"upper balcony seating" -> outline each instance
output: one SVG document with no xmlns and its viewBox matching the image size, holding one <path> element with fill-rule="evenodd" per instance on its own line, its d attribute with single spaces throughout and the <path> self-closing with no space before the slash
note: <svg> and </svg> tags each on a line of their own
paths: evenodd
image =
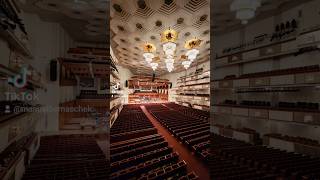
<svg viewBox="0 0 320 180">
<path fill-rule="evenodd" d="M 313 66 L 308 66 L 293 68 L 284 69 L 269 71 L 260 72 L 254 73 L 250 73 L 244 74 L 238 77 L 235 76 L 237 75 L 228 75 L 224 77 L 225 80 L 232 79 L 236 79 L 251 78 L 255 78 L 271 76 L 276 76 L 292 74 L 304 73 L 315 72 L 319 72 L 320 70 L 320 66 L 318 65 L 311 65 Z"/>
<path fill-rule="evenodd" d="M 254 101 L 244 100 L 242 101 L 238 104 L 243 106 L 260 107 L 275 108 L 286 109 L 290 109 L 303 110 L 307 110 L 318 111 L 319 109 L 319 103 L 305 102 L 285 102 L 281 101 L 276 105 L 272 106 L 271 103 L 272 102 L 262 101 Z M 233 100 L 226 99 L 223 103 L 223 104 L 233 106 L 237 106 L 237 101 Z"/>
<path fill-rule="evenodd" d="M 298 143 L 311 146 L 315 146 L 320 147 L 319 141 L 303 137 L 299 137 L 299 136 L 297 137 L 285 135 L 277 134 L 273 133 L 271 134 L 267 134 L 264 136 L 280 139 L 286 141 L 295 142 L 293 143 Z"/>
</svg>

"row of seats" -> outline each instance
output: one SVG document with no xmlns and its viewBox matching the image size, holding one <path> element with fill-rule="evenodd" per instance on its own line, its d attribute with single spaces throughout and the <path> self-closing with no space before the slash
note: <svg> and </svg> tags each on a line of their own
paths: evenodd
<svg viewBox="0 0 320 180">
<path fill-rule="evenodd" d="M 282 102 L 282 101 L 278 103 L 277 107 L 282 108 L 286 108 L 301 109 L 318 110 L 319 110 L 319 103 L 303 102 Z M 244 100 L 239 103 L 241 105 L 249 106 L 262 107 L 271 107 L 271 102 L 263 101 L 254 101 Z M 224 104 L 233 105 L 237 105 L 237 101 L 228 99 L 224 101 Z"/>
<path fill-rule="evenodd" d="M 292 136 L 284 135 L 273 133 L 271 134 L 267 134 L 264 136 L 269 137 L 270 137 L 279 139 L 292 142 L 307 145 L 320 147 L 319 141 L 303 137 L 296 136 L 298 137 Z"/>
<path fill-rule="evenodd" d="M 275 76 L 291 74 L 304 73 L 312 72 L 316 72 L 320 71 L 320 66 L 318 65 L 314 65 L 310 66 L 306 66 L 302 67 L 292 68 L 277 70 L 267 71 L 254 73 L 250 73 L 244 74 L 238 77 L 241 78 L 253 78 L 271 76 Z M 237 77 L 234 75 L 228 75 L 227 77 L 226 75 L 224 79 L 233 79 Z"/>
<path fill-rule="evenodd" d="M 241 128 L 235 128 L 231 126 L 230 125 L 226 126 L 219 124 L 215 124 L 212 126 L 217 127 L 219 127 L 221 133 L 222 131 L 222 134 L 224 130 L 228 131 L 229 133 L 231 129 L 232 132 L 240 132 L 250 135 L 250 143 L 257 144 L 262 144 L 262 141 L 259 136 L 259 132 L 258 134 L 257 131 L 253 129 L 245 127 Z"/>
<path fill-rule="evenodd" d="M 109 179 L 111 180 L 134 179 L 148 180 L 151 179 L 183 179 L 187 178 L 192 179 L 199 179 L 194 173 L 188 174 L 186 162 L 180 159 L 178 153 L 174 152 L 162 136 L 157 133 L 157 131 L 153 131 L 147 135 L 141 133 L 139 137 L 136 132 L 143 131 L 144 128 L 153 128 L 153 126 L 143 112 L 139 105 L 125 105 L 115 123 L 112 127 L 111 130 L 110 158 L 111 164 L 110 163 L 111 173 Z M 126 136 L 123 138 L 119 138 L 119 136 Z M 116 128 L 116 130 L 112 129 Z M 133 125 L 138 124 L 140 125 Z"/>
<path fill-rule="evenodd" d="M 131 105 L 124 105 L 122 111 L 113 125 L 111 129 L 111 135 L 116 134 L 133 131 L 151 128 L 153 128 L 153 126 L 149 120 L 146 116 L 142 111 L 140 107 L 141 106 Z"/>
<path fill-rule="evenodd" d="M 229 138 L 214 134 L 211 134 L 211 143 L 213 162 L 210 162 L 212 167 L 212 164 L 216 164 L 214 160 L 216 157 L 224 159 L 227 161 L 231 160 L 233 164 L 247 167 L 244 170 L 253 169 L 258 173 L 264 172 L 263 174 L 255 177 L 251 177 L 241 178 L 239 179 L 256 179 L 262 177 L 264 177 L 260 179 L 275 179 L 279 178 L 286 179 L 316 179 L 320 178 L 319 170 L 320 168 L 320 158 L 317 158 L 295 153 L 288 152 L 277 149 L 271 148 L 264 146 L 257 145 L 253 145 Z M 217 177 L 226 170 L 221 170 L 220 167 L 217 171 Z M 236 177 L 246 174 L 245 172 L 241 171 Z M 230 175 L 225 175 L 230 179 L 234 176 Z M 211 172 L 215 173 L 214 168 L 211 168 Z M 233 172 L 232 170 L 227 172 Z M 215 178 L 214 174 L 212 178 Z"/>
<path fill-rule="evenodd" d="M 76 179 L 83 180 L 98 180 L 107 179 L 109 174 L 109 164 L 103 152 L 98 145 L 94 136 L 88 135 L 57 135 L 55 136 L 47 136 L 41 138 L 40 147 L 37 153 L 29 166 L 27 168 L 23 180 L 72 180 Z"/>
<path fill-rule="evenodd" d="M 303 102 L 279 102 L 278 106 L 282 108 L 292 108 L 307 109 L 318 110 L 319 108 L 319 103 L 315 103 Z"/>
<path fill-rule="evenodd" d="M 150 113 L 165 127 L 175 136 L 182 142 L 188 146 L 192 150 L 200 157 L 205 161 L 209 160 L 207 159 L 209 152 L 210 145 L 209 138 L 210 125 L 209 124 L 208 119 L 204 119 L 198 118 L 194 116 L 189 116 L 185 115 L 179 111 L 178 108 L 168 109 L 167 105 L 172 107 L 176 105 L 163 104 L 166 106 L 159 104 L 155 104 L 153 105 L 144 105 Z M 163 107 L 166 107 L 165 111 Z M 173 110 L 173 109 L 177 109 L 178 110 Z"/>
<path fill-rule="evenodd" d="M 178 111 L 182 113 L 187 116 L 203 119 L 209 120 L 210 116 L 210 112 L 209 111 L 205 111 L 188 107 L 176 104 L 177 103 L 167 103 L 164 105 L 170 108 Z"/>
</svg>

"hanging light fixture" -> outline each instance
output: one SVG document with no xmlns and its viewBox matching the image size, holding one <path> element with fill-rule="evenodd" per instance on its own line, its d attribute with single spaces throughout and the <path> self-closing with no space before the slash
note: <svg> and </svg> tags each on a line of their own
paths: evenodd
<svg viewBox="0 0 320 180">
<path fill-rule="evenodd" d="M 185 69 L 188 69 L 190 66 L 192 62 L 187 60 L 186 60 L 182 62 L 182 66 L 183 65 Z"/>
<path fill-rule="evenodd" d="M 181 64 L 185 67 L 183 68 L 188 69 L 190 66 L 192 62 L 188 60 L 186 55 L 181 55 L 181 59 L 182 63 Z"/>
<path fill-rule="evenodd" d="M 163 45 L 163 50 L 165 53 L 165 55 L 169 56 L 173 56 L 175 52 L 176 48 L 176 44 L 171 42 L 168 42 Z"/>
<path fill-rule="evenodd" d="M 185 44 L 185 48 L 188 49 L 189 49 L 186 54 L 187 58 L 192 62 L 196 59 L 198 54 L 199 54 L 199 50 L 197 49 L 200 45 L 202 41 L 200 39 L 194 38 L 195 39 L 188 40 Z"/>
<path fill-rule="evenodd" d="M 153 60 L 154 61 L 150 63 L 150 65 L 154 72 L 156 70 L 159 64 L 160 58 L 161 57 L 154 57 Z"/>
<path fill-rule="evenodd" d="M 143 55 L 145 59 L 148 63 L 149 64 L 151 63 L 153 58 L 155 57 L 153 53 L 152 52 L 156 51 L 156 47 L 152 44 L 150 43 L 146 43 L 143 47 L 145 53 Z"/>
<path fill-rule="evenodd" d="M 148 64 L 152 62 L 152 60 L 154 57 L 155 56 L 151 53 L 144 53 L 143 55 L 145 59 L 148 63 Z"/>
<path fill-rule="evenodd" d="M 242 24 L 247 24 L 249 19 L 251 19 L 255 16 L 255 12 L 257 8 L 261 6 L 261 0 L 234 0 L 231 5 L 230 7 L 231 11 L 235 11 L 236 13 L 236 18 L 240 19 Z"/>
<path fill-rule="evenodd" d="M 176 49 L 176 43 L 175 43 L 178 37 L 178 33 L 176 31 L 169 28 L 169 29 L 164 31 L 161 35 L 161 42 L 164 43 L 163 46 L 163 50 L 166 56 L 165 62 L 166 64 L 167 70 L 170 72 L 172 72 L 174 68 L 174 57 Z"/>
<path fill-rule="evenodd" d="M 150 65 L 154 72 L 157 68 L 158 66 L 158 63 L 154 62 L 151 62 Z"/>
<path fill-rule="evenodd" d="M 191 62 L 192 62 L 196 59 L 198 54 L 199 54 L 199 50 L 195 49 L 190 49 L 192 50 L 188 50 L 186 54 L 186 55 Z"/>
</svg>

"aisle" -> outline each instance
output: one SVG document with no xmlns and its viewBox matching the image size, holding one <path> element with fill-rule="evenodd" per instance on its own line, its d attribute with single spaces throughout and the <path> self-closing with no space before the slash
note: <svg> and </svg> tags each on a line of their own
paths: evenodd
<svg viewBox="0 0 320 180">
<path fill-rule="evenodd" d="M 174 137 L 171 134 L 168 130 L 164 127 L 148 112 L 144 106 L 140 106 L 142 110 L 158 131 L 158 133 L 162 135 L 168 143 L 174 150 L 174 151 L 178 152 L 181 158 L 186 161 L 186 162 L 188 166 L 188 171 L 193 171 L 198 175 L 200 180 L 208 180 L 210 179 L 209 172 L 208 168 L 197 158 L 193 155 L 191 151 L 181 143 Z"/>
</svg>

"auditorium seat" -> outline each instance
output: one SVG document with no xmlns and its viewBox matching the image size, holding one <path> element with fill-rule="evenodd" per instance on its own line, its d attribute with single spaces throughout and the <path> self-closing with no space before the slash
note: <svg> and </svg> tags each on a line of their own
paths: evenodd
<svg viewBox="0 0 320 180">
<path fill-rule="evenodd" d="M 210 131 L 209 118 L 209 113 L 207 112 L 182 106 L 177 104 L 171 103 L 167 103 L 165 104 L 155 104 L 145 105 L 146 109 L 165 127 L 179 140 L 185 144 L 191 150 L 195 152 L 195 154 L 202 158 L 205 161 L 209 160 L 207 159 L 209 152 L 209 135 Z"/>
<path fill-rule="evenodd" d="M 78 179 L 83 180 L 92 179 L 107 179 L 109 172 L 109 164 L 104 154 L 96 142 L 95 137 L 91 135 L 56 135 L 54 136 L 46 136 L 41 138 L 40 148 L 39 149 L 31 163 L 27 168 L 23 180 L 71 180 Z"/>
<path fill-rule="evenodd" d="M 216 160 L 217 158 L 224 159 L 223 164 L 228 164 L 224 161 L 231 161 L 231 164 L 234 165 L 247 166 L 246 170 L 253 168 L 255 171 L 249 173 L 247 177 L 244 176 L 246 173 L 241 170 L 238 175 L 234 176 L 230 174 L 221 174 L 218 169 L 216 176 L 219 177 L 222 175 L 224 177 L 232 178 L 241 176 L 241 178 L 248 179 L 254 179 L 258 177 L 264 177 L 261 179 L 274 179 L 278 178 L 287 179 L 301 179 L 311 177 L 318 177 L 315 175 L 319 172 L 320 162 L 320 158 L 313 157 L 281 150 L 260 145 L 252 145 L 235 139 L 229 138 L 214 134 L 211 134 L 211 145 L 212 150 L 211 154 L 212 156 L 213 162 L 209 161 L 214 167 L 217 163 Z M 256 174 L 256 177 L 250 175 L 253 173 L 263 173 L 261 174 Z M 215 171 L 213 167 L 210 166 L 213 172 Z"/>
<path fill-rule="evenodd" d="M 136 133 L 146 130 L 155 128 L 143 112 L 139 105 L 125 105 L 111 129 L 110 160 L 111 162 L 110 167 L 111 169 L 110 180 L 135 179 L 177 179 L 185 177 L 188 177 L 187 165 L 185 161 L 181 160 L 178 153 L 174 152 L 162 136 L 158 134 L 156 130 L 152 131 L 148 134 Z M 197 177 L 194 173 L 190 178 L 197 179 Z"/>
</svg>

